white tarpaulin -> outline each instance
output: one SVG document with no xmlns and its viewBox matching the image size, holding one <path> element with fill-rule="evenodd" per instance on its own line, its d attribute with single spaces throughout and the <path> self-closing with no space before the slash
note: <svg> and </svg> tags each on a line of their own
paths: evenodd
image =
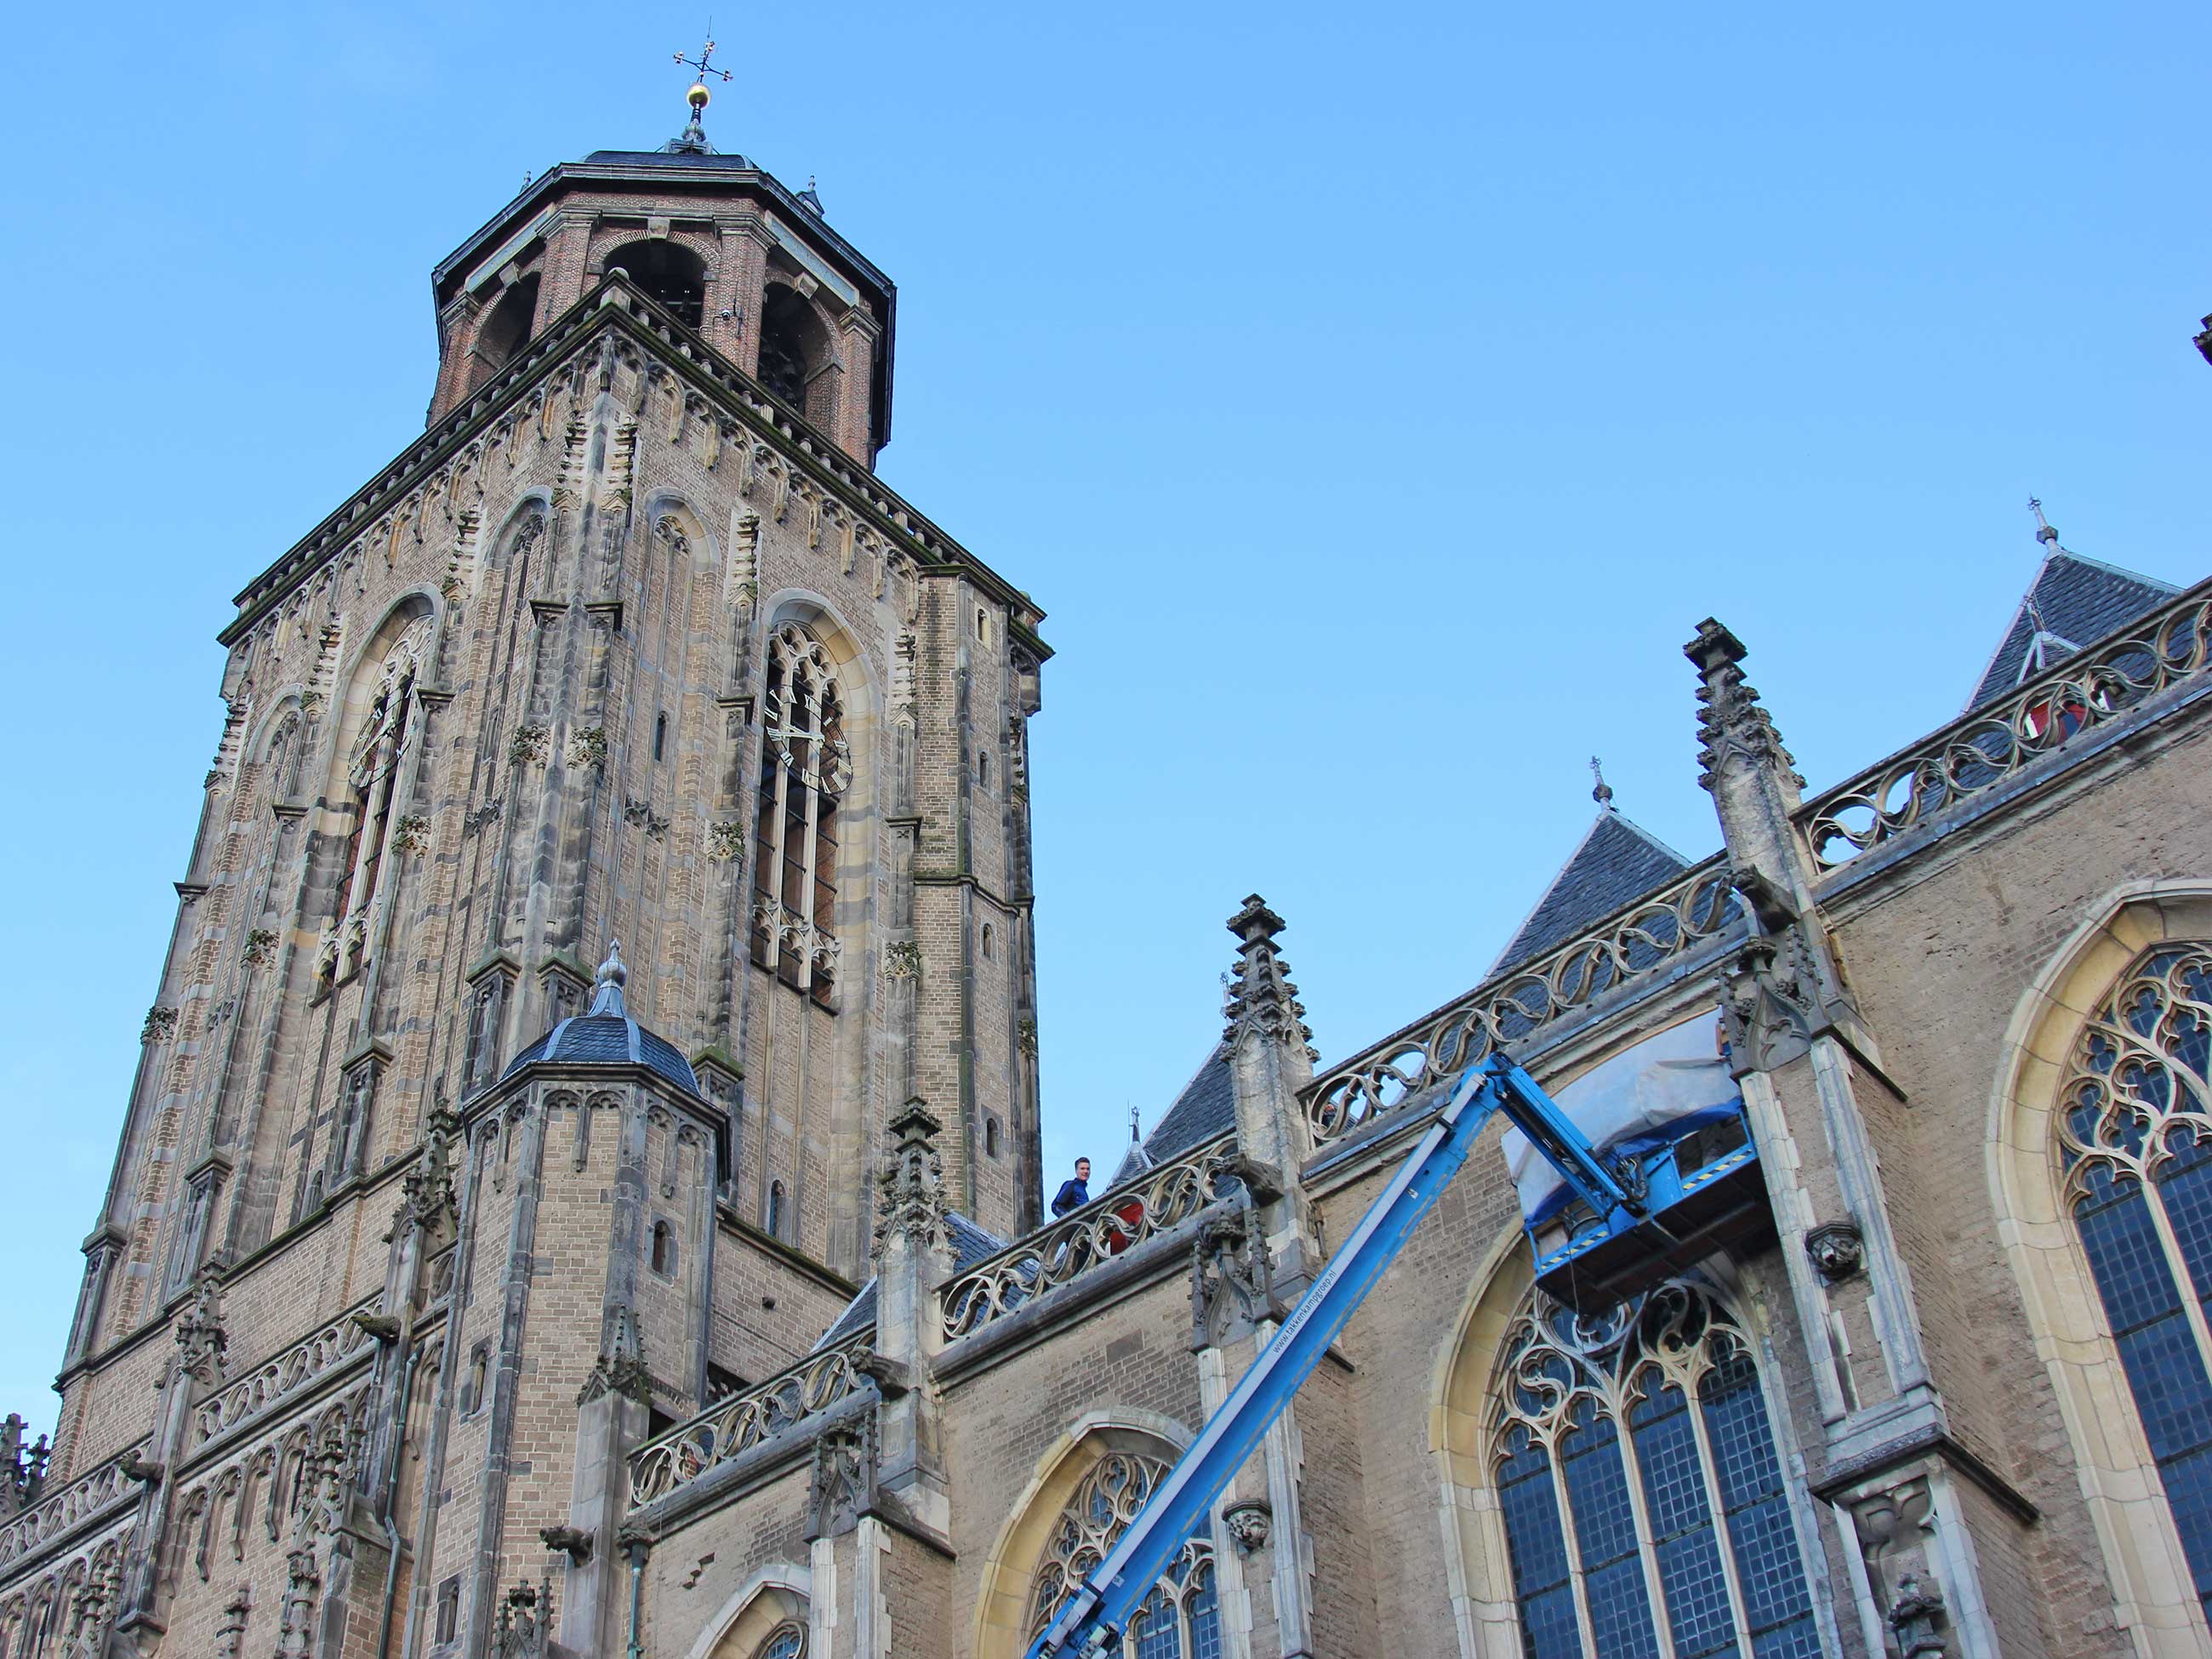
<svg viewBox="0 0 2212 1659">
<path fill-rule="evenodd" d="M 1699 1114 L 1730 1108 L 1740 1099 L 1740 1090 L 1717 1051 L 1717 1014 L 1701 1017 L 1656 1034 L 1601 1063 L 1553 1096 L 1567 1117 L 1601 1151 Z M 1571 1196 L 1561 1176 L 1517 1128 L 1509 1128 L 1503 1139 L 1504 1155 L 1516 1186 L 1524 1218 L 1533 1224 Z"/>
</svg>

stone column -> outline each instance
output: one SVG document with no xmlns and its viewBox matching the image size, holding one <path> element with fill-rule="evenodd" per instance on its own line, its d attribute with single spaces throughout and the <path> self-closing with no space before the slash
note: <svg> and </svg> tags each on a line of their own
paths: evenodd
<svg viewBox="0 0 2212 1659">
<path fill-rule="evenodd" d="M 915 1098 L 887 1126 L 894 1143 L 878 1182 L 877 1348 L 884 1399 L 879 1415 L 878 1486 L 919 1524 L 940 1538 L 949 1535 L 950 1513 L 943 1472 L 936 1399 L 928 1375 L 931 1363 L 945 1342 L 937 1292 L 953 1273 L 942 1159 L 936 1143 L 942 1127 L 919 1098 Z"/>
<path fill-rule="evenodd" d="M 1863 1622 L 1875 1642 L 1885 1622 L 1897 1637 L 1890 1650 L 1982 1658 L 1997 1652 L 1971 1535 L 1949 1482 L 1955 1467 L 1966 1468 L 2003 1503 L 2011 1490 L 1953 1441 L 1945 1407 L 1931 1382 L 1918 1298 L 1899 1240 L 1869 1115 L 1893 1121 L 1904 1102 L 1853 1000 L 1840 957 L 1814 894 L 1814 866 L 1794 820 L 1803 781 L 1741 666 L 1747 650 L 1728 629 L 1709 618 L 1684 651 L 1699 672 L 1701 782 L 1712 797 L 1751 934 L 1722 973 L 1722 1020 L 1764 1170 L 1800 1332 L 1814 1376 L 1824 1443 L 1813 1448 L 1813 1491 L 1844 1514 L 1858 1559 L 1846 1563 L 1861 1588 Z M 1909 1627 L 1936 1644 L 1915 1648 L 1901 1634 Z"/>
</svg>

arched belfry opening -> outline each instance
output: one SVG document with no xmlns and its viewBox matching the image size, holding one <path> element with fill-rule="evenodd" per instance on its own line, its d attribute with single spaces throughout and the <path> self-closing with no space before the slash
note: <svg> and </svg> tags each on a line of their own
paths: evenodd
<svg viewBox="0 0 2212 1659">
<path fill-rule="evenodd" d="M 619 246 L 605 256 L 605 270 L 622 270 L 640 290 L 690 328 L 698 330 L 702 325 L 707 282 L 706 261 L 700 255 L 678 243 L 664 239 L 641 239 Z"/>
<path fill-rule="evenodd" d="M 541 283 L 538 274 L 531 274 L 511 284 L 496 300 L 478 331 L 476 345 L 478 379 L 487 378 L 507 364 L 522 350 L 531 338 Z"/>
<path fill-rule="evenodd" d="M 812 304 L 793 287 L 772 281 L 765 289 L 761 307 L 758 379 L 773 395 L 819 423 L 822 412 L 811 407 L 810 398 L 815 380 L 830 358 L 828 331 Z"/>
</svg>

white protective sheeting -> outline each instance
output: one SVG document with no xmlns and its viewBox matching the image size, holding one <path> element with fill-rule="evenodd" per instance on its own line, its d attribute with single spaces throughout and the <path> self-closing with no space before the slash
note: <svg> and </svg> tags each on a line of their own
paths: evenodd
<svg viewBox="0 0 2212 1659">
<path fill-rule="evenodd" d="M 1599 1151 L 1694 1114 L 1728 1105 L 1739 1098 L 1740 1090 L 1717 1051 L 1717 1015 L 1710 1013 L 1656 1034 L 1601 1063 L 1553 1096 L 1565 1115 Z M 1509 1127 L 1502 1140 L 1504 1157 L 1516 1186 L 1524 1218 L 1534 1222 L 1556 1204 L 1566 1183 L 1518 1128 Z"/>
</svg>

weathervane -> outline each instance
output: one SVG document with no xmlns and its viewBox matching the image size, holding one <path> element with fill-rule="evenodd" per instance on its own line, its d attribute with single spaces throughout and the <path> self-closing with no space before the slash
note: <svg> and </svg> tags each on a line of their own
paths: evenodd
<svg viewBox="0 0 2212 1659">
<path fill-rule="evenodd" d="M 2031 496 L 2027 503 L 2038 523 L 2037 538 L 2047 544 L 2055 544 L 2058 539 L 2058 534 L 2045 519 L 2039 499 Z"/>
<path fill-rule="evenodd" d="M 707 84 L 708 77 L 717 75 L 726 83 L 732 78 L 730 71 L 712 68 L 710 60 L 717 45 L 712 37 L 708 37 L 696 59 L 679 51 L 674 54 L 674 62 L 696 70 L 696 77 L 685 95 L 690 110 L 690 122 L 679 144 L 705 148 L 705 139 L 700 118 L 712 95 Z"/>
<path fill-rule="evenodd" d="M 1588 762 L 1595 781 L 1591 797 L 1604 809 L 1610 811 L 1614 791 L 1604 781 L 1600 758 L 1594 756 Z"/>
</svg>

